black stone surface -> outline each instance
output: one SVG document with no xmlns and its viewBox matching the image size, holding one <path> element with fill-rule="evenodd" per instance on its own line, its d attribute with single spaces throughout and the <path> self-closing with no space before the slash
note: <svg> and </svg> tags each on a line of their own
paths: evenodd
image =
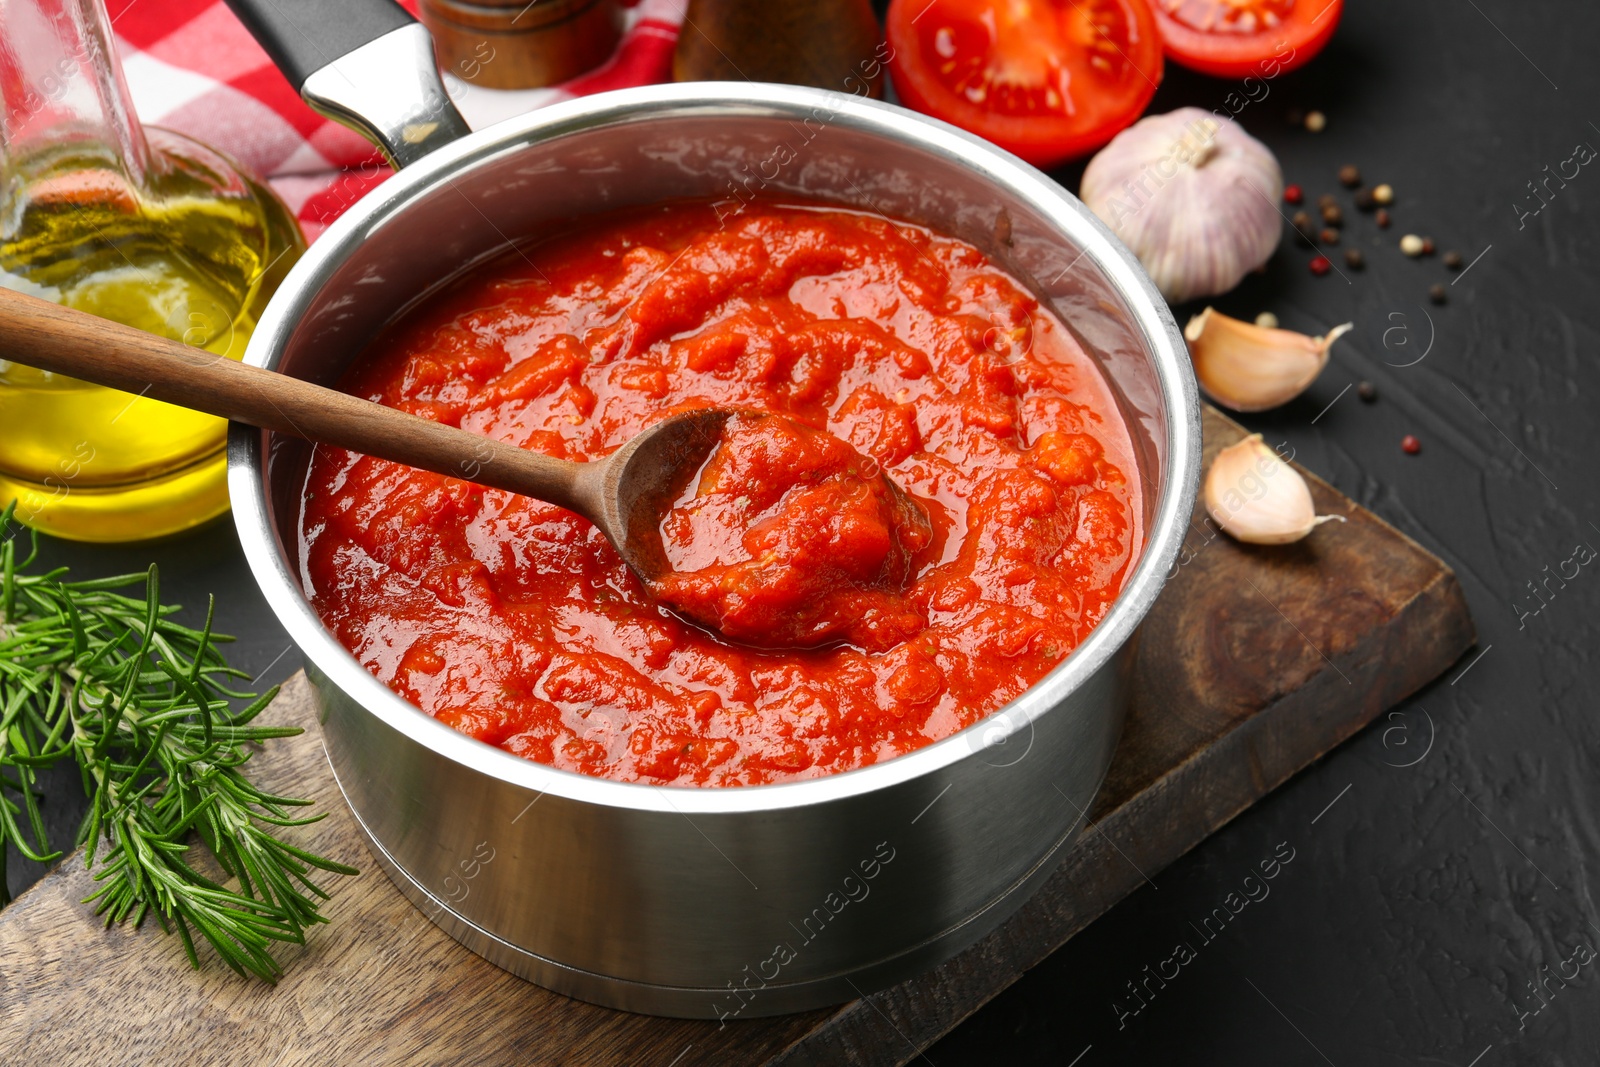
<svg viewBox="0 0 1600 1067">
<path fill-rule="evenodd" d="M 1287 240 L 1266 272 L 1216 304 L 1241 318 L 1271 309 L 1287 327 L 1318 333 L 1345 320 L 1357 324 L 1311 392 L 1279 411 L 1243 420 L 1452 564 L 1464 584 L 1480 630 L 1481 648 L 1434 685 L 1243 815 L 1113 910 L 917 1060 L 940 1067 L 1122 1064 L 1554 1066 L 1600 1063 L 1600 957 L 1577 963 L 1600 948 L 1600 781 L 1595 676 L 1600 559 L 1537 600 L 1527 586 L 1559 571 L 1580 544 L 1600 547 L 1594 417 L 1600 386 L 1600 159 L 1538 201 L 1529 190 L 1585 144 L 1600 148 L 1600 7 L 1543 0 L 1353 0 L 1329 49 L 1303 70 L 1249 87 L 1170 69 L 1151 111 L 1188 105 L 1229 110 L 1271 147 L 1310 200 L 1330 191 L 1348 208 L 1342 245 L 1366 252 L 1366 270 L 1310 274 L 1310 252 Z M 239 637 L 232 659 L 270 685 L 297 670 L 300 658 L 257 594 L 227 521 L 162 544 L 112 548 L 47 543 L 47 555 L 85 577 L 161 565 L 166 596 L 201 611 L 207 592 L 219 594 L 218 627 Z M 1390 231 L 1354 209 L 1335 173 L 1346 162 L 1397 190 Z M 46 808 L 55 839 L 69 842 L 83 806 L 71 773 L 51 780 Z M 1437 258 L 1405 259 L 1396 246 L 1405 232 L 1427 235 L 1471 264 L 1454 275 Z M 1211 940 L 1198 929 L 1207 915 L 1247 889 L 1256 895 Z M 1289 108 L 1323 110 L 1329 125 L 1315 136 L 1284 121 Z M 1278 851 L 1294 855 L 1270 882 L 1245 880 Z M 16 892 L 42 872 L 13 858 L 7 884 Z M 1365 378 L 1378 386 L 1378 402 L 1362 405 L 1351 385 Z M 1422 440 L 1420 455 L 1400 452 L 1405 433 Z M 1434 283 L 1449 287 L 1446 306 L 1427 300 Z M 1193 955 L 1173 972 L 1179 943 Z M 1079 169 L 1058 175 L 1075 189 Z"/>
<path fill-rule="evenodd" d="M 934 1065 L 1437 1065 L 1600 1064 L 1600 956 L 1579 967 L 1586 952 L 1600 953 L 1600 720 L 1596 706 L 1600 557 L 1551 582 L 1547 607 L 1526 586 L 1559 571 L 1581 543 L 1600 551 L 1595 409 L 1600 395 L 1600 156 L 1539 201 L 1529 190 L 1586 144 L 1600 150 L 1600 6 L 1523 0 L 1351 0 L 1330 47 L 1308 66 L 1265 85 L 1237 118 L 1272 148 L 1309 203 L 1331 192 L 1346 209 L 1342 246 L 1363 249 L 1367 269 L 1312 276 L 1308 251 L 1287 239 L 1267 270 L 1215 305 L 1244 319 L 1271 309 L 1286 327 L 1317 333 L 1346 320 L 1356 324 L 1313 389 L 1282 410 L 1241 420 L 1296 449 L 1299 460 L 1446 560 L 1461 577 L 1479 629 L 1480 646 L 1441 680 L 1247 812 L 1118 906 L 926 1053 Z M 1245 87 L 1171 68 L 1150 110 L 1236 108 Z M 1295 858 L 1209 942 L 1195 929 L 1283 842 Z M 1396 189 L 1392 228 L 1381 231 L 1336 179 L 1344 163 Z M 1437 257 L 1408 260 L 1396 248 L 1403 233 L 1424 234 L 1473 265 L 1454 274 Z M 1316 136 L 1286 123 L 1290 108 L 1324 111 L 1327 129 Z M 1363 405 L 1351 385 L 1365 378 L 1378 388 L 1377 402 Z M 1448 304 L 1430 304 L 1428 288 L 1445 284 Z M 1421 439 L 1419 455 L 1400 451 L 1404 434 Z M 1181 942 L 1195 957 L 1177 969 L 1172 962 Z"/>
</svg>

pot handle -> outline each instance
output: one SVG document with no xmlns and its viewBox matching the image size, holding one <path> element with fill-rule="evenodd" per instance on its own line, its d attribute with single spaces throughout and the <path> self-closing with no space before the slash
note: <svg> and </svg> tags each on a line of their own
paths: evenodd
<svg viewBox="0 0 1600 1067">
<path fill-rule="evenodd" d="M 431 34 L 392 0 L 228 0 L 227 4 L 312 108 L 372 140 L 398 169 L 412 162 L 471 131 L 446 94 L 436 66 Z"/>
</svg>

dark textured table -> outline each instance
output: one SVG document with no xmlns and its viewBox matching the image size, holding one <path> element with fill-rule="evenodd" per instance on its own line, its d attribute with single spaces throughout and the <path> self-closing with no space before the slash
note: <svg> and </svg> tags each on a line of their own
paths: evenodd
<svg viewBox="0 0 1600 1067">
<path fill-rule="evenodd" d="M 1270 308 L 1287 326 L 1317 333 L 1347 319 L 1357 324 L 1314 389 L 1284 410 L 1244 420 L 1452 564 L 1473 605 L 1482 645 L 1446 677 L 1244 815 L 1095 924 L 925 1054 L 938 1067 L 999 1064 L 1093 1067 L 1097 1064 L 1571 1065 L 1600 1063 L 1600 914 L 1590 883 L 1600 872 L 1600 737 L 1593 686 L 1600 580 L 1589 574 L 1600 539 L 1593 414 L 1600 379 L 1600 169 L 1575 162 L 1600 147 L 1599 7 L 1509 0 L 1353 0 L 1334 42 L 1309 68 L 1248 88 L 1171 69 L 1151 110 L 1191 105 L 1229 110 L 1277 152 L 1290 182 L 1339 195 L 1351 218 L 1344 241 L 1366 252 L 1367 269 L 1311 276 L 1308 251 L 1286 243 L 1268 269 L 1217 305 L 1244 318 Z M 240 636 L 232 658 L 266 684 L 288 677 L 300 662 L 250 581 L 230 525 L 223 523 L 163 544 L 107 549 L 50 542 L 45 553 L 83 577 L 162 564 L 165 595 L 198 607 L 216 591 L 219 628 Z M 1398 192 L 1390 231 L 1353 211 L 1333 175 L 1346 162 Z M 1292 849 L 1294 860 L 1212 940 L 1196 929 L 1263 862 Z M 81 811 L 75 772 L 52 778 L 47 808 L 56 840 L 68 841 Z M 1427 234 L 1471 264 L 1454 275 L 1438 259 L 1405 260 L 1395 246 L 1403 233 Z M 1328 129 L 1314 136 L 1285 122 L 1289 108 L 1324 110 Z M 14 892 L 40 874 L 37 867 L 13 862 L 7 876 Z M 1378 386 L 1379 401 L 1366 406 L 1349 386 L 1364 378 Z M 1423 442 L 1420 455 L 1403 455 L 1398 442 L 1408 432 Z M 1430 304 L 1427 289 L 1446 284 L 1448 304 Z"/>
</svg>

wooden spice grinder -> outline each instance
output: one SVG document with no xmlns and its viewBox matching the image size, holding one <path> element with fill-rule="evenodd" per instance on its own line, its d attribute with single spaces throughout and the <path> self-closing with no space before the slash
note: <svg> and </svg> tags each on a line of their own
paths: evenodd
<svg viewBox="0 0 1600 1067">
<path fill-rule="evenodd" d="M 715 80 L 747 80 L 806 85 L 877 98 L 881 93 L 885 57 L 881 32 L 869 0 L 791 0 L 776 2 L 741 0 L 690 0 L 674 59 L 674 78 L 678 81 Z"/>
<path fill-rule="evenodd" d="M 433 36 L 440 69 L 476 86 L 497 89 L 531 88 L 559 84 L 599 65 L 611 56 L 620 37 L 623 13 L 615 0 L 420 0 L 419 15 Z"/>
</svg>

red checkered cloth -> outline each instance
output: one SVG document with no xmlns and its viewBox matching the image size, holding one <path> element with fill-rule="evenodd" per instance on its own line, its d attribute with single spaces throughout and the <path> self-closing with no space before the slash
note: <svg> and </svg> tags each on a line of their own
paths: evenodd
<svg viewBox="0 0 1600 1067">
<path fill-rule="evenodd" d="M 369 141 L 309 109 L 221 0 L 108 0 L 109 15 L 131 96 L 141 121 L 179 131 L 222 151 L 268 181 L 296 215 L 308 240 L 314 240 L 342 211 L 391 174 Z M 670 80 L 672 56 L 687 0 L 641 0 L 629 9 L 627 26 L 613 57 L 604 65 L 560 86 L 543 89 L 504 91 L 480 88 L 446 73 L 446 88 L 473 129 L 557 101 L 601 91 Z M 337 17 L 338 0 L 329 0 L 329 17 Z M 401 0 L 415 15 L 417 0 Z"/>
</svg>

